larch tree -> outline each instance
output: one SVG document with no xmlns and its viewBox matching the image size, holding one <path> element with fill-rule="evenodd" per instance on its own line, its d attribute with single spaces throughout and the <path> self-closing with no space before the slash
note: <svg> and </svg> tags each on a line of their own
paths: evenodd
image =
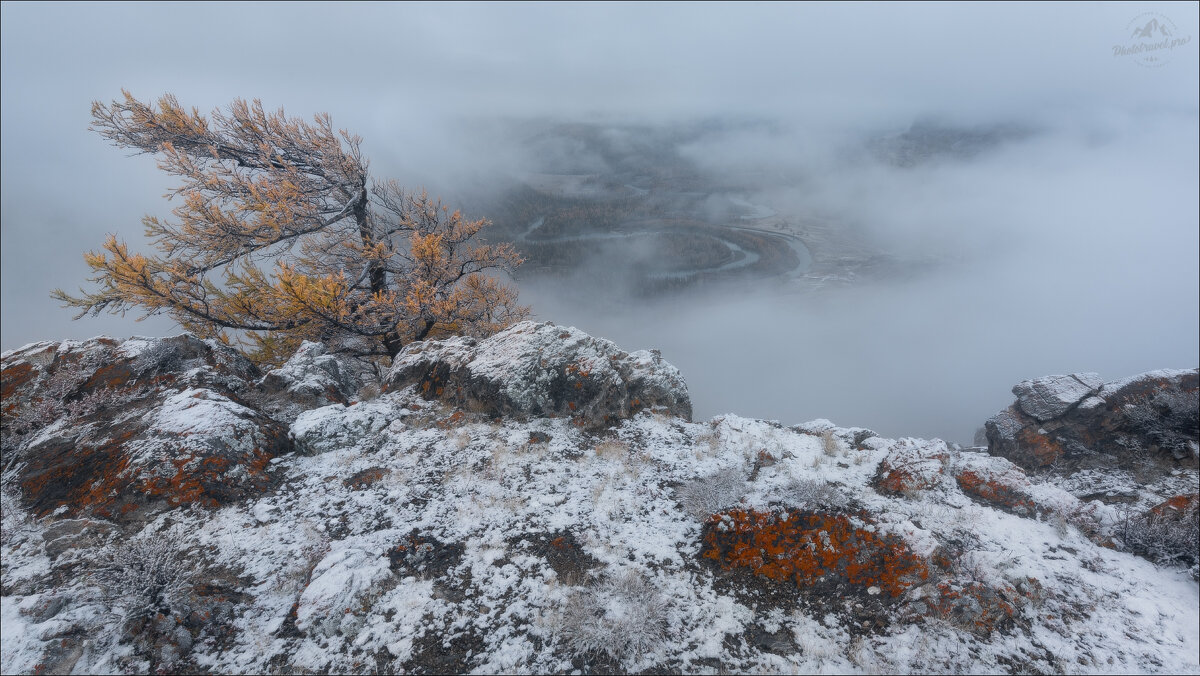
<svg viewBox="0 0 1200 676">
<path fill-rule="evenodd" d="M 170 220 L 148 215 L 142 221 L 155 254 L 135 253 L 111 234 L 101 249 L 84 255 L 99 289 L 74 295 L 56 289 L 53 296 L 85 315 L 141 309 L 146 316 L 165 312 L 194 334 L 240 343 L 257 362 L 278 363 L 303 339 L 318 340 L 361 357 L 392 356 L 409 342 L 447 334 L 488 335 L 528 315 L 528 308 L 516 304 L 516 291 L 493 276 L 511 271 L 522 262 L 510 244 L 489 245 L 478 240 L 488 220 L 470 220 L 422 192 L 406 192 L 395 181 L 371 181 L 358 136 L 334 128 L 328 114 L 317 114 L 311 122 L 264 110 L 260 101 L 235 100 L 228 109 L 205 116 L 166 94 L 155 103 L 142 103 L 125 90 L 123 100 L 92 104 L 93 129 L 120 147 L 158 156 L 158 168 L 182 180 L 166 197 L 179 201 Z"/>
</svg>

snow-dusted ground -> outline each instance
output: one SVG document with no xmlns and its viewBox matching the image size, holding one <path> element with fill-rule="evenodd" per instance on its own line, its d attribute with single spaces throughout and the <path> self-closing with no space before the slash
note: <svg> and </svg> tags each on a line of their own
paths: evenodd
<svg viewBox="0 0 1200 676">
<path fill-rule="evenodd" d="M 817 422 L 796 429 L 731 415 L 698 424 L 645 412 L 598 437 L 563 419 L 448 420 L 454 411 L 404 391 L 349 406 L 330 406 L 301 413 L 291 433 L 317 456 L 288 455 L 272 463 L 281 480 L 267 496 L 211 511 L 197 507 L 161 513 L 136 536 L 173 542 L 196 567 L 195 585 L 222 589 L 225 600 L 205 607 L 233 631 L 202 631 L 181 664 L 218 672 L 323 671 L 350 673 L 381 671 L 568 672 L 578 669 L 671 670 L 686 672 L 1197 672 L 1200 668 L 1200 589 L 1186 573 L 1098 545 L 1063 519 L 1018 516 L 975 502 L 946 474 L 923 489 L 888 497 L 871 487 L 879 462 L 898 449 L 944 457 L 948 465 L 988 466 L 991 457 L 948 449 L 941 441 L 869 439 L 853 450 L 853 433 Z M 955 565 L 989 586 L 1039 581 L 1038 597 L 1018 607 L 1011 625 L 987 634 L 935 617 L 901 620 L 902 608 L 931 593 L 931 585 L 916 586 L 878 612 L 888 621 L 865 629 L 851 610 L 860 597 L 812 599 L 786 584 L 776 598 L 738 592 L 739 579 L 700 559 L 702 519 L 680 500 L 716 483 L 728 487 L 725 500 L 748 508 L 813 507 L 815 485 L 857 513 L 870 514 L 879 530 L 901 536 L 919 556 L 953 544 L 962 553 Z M 84 645 L 72 667 L 76 673 L 145 670 L 119 638 L 120 603 L 109 601 L 88 572 L 117 536 L 97 534 L 92 547 L 69 548 L 51 559 L 44 536 L 49 523 L 27 517 L 10 495 L 4 498 L 2 672 L 38 672 L 63 636 Z M 1033 487 L 1039 504 L 1069 504 L 1069 496 L 1050 485 Z"/>
</svg>

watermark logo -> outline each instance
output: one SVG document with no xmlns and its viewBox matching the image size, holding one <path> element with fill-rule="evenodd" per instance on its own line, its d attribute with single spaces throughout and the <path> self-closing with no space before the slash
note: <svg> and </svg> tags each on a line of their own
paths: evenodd
<svg viewBox="0 0 1200 676">
<path fill-rule="evenodd" d="M 1150 67 L 1161 67 L 1168 63 L 1175 50 L 1192 42 L 1192 35 L 1182 35 L 1175 25 L 1167 16 L 1154 12 L 1146 12 L 1135 17 L 1126 25 L 1124 42 L 1112 46 L 1114 58 L 1128 58 L 1143 66 Z"/>
</svg>

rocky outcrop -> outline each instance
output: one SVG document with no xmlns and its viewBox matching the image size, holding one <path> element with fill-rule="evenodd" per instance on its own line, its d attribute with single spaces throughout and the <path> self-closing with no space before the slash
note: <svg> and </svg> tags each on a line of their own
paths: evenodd
<svg viewBox="0 0 1200 676">
<path fill-rule="evenodd" d="M 1061 417 L 1089 396 L 1096 393 L 1104 384 L 1099 375 L 1094 373 L 1081 373 L 1077 374 L 1048 376 L 1024 381 L 1013 387 L 1013 392 L 1017 397 L 1016 405 L 1021 412 L 1041 422 Z"/>
<path fill-rule="evenodd" d="M 31 404 L 53 401 L 66 404 L 106 389 L 125 390 L 141 386 L 202 386 L 237 393 L 260 376 L 253 364 L 238 352 L 213 341 L 203 341 L 188 333 L 166 338 L 135 337 L 122 341 L 107 337 L 98 337 L 85 341 L 39 342 L 3 353 L 0 374 L 4 413 L 10 420 Z"/>
<path fill-rule="evenodd" d="M 32 345 L 3 355 L 5 471 L 15 477 L 27 506 L 37 514 L 89 515 L 124 520 L 138 518 L 150 507 L 198 504 L 211 507 L 244 497 L 268 485 L 267 467 L 271 458 L 292 449 L 284 426 L 244 402 L 259 374 L 253 365 L 230 347 L 184 335 L 161 339 L 134 338 L 123 342 L 108 338 Z"/>
<path fill-rule="evenodd" d="M 4 355 L 6 469 L 0 488 L 0 595 L 4 596 L 0 668 L 4 673 L 229 672 L 546 673 L 956 671 L 1048 672 L 1076 665 L 1194 673 L 1197 636 L 1161 628 L 1197 626 L 1194 585 L 1112 546 L 1173 564 L 1195 562 L 1195 490 L 1172 492 L 1122 534 L 1119 508 L 1081 501 L 1006 460 L 934 440 L 890 439 L 820 420 L 792 427 L 728 414 L 704 423 L 633 412 L 643 407 L 686 414 L 687 391 L 674 369 L 651 353 L 628 353 L 572 329 L 525 323 L 488 341 L 451 340 L 414 346 L 397 359 L 394 392 L 303 410 L 286 431 L 262 411 L 272 397 L 325 404 L 325 390 L 292 385 L 339 382 L 315 348 L 305 348 L 267 393 L 261 373 L 219 345 L 179 338 L 192 356 L 170 357 L 157 340 L 42 344 Z"/>
<path fill-rule="evenodd" d="M 990 453 L 1007 458 L 1031 471 L 1052 467 L 1068 472 L 1083 469 L 1119 469 L 1150 476 L 1182 467 L 1196 468 L 1200 444 L 1200 372 L 1195 369 L 1154 371 L 1115 382 L 1102 383 L 1096 374 L 1051 376 L 1023 382 L 1012 388 L 1017 402 L 988 421 L 985 426 Z"/>
<path fill-rule="evenodd" d="M 385 384 L 392 391 L 415 385 L 426 399 L 438 400 L 472 411 L 493 415 L 568 417 L 582 426 L 596 427 L 630 417 L 641 410 L 661 410 L 688 420 L 692 410 L 685 382 L 677 369 L 654 351 L 623 352 L 610 341 L 590 336 L 574 328 L 545 323 L 523 322 L 482 341 L 464 337 L 410 344 L 396 357 Z"/>
<path fill-rule="evenodd" d="M 363 383 L 358 367 L 348 358 L 327 353 L 325 345 L 305 340 L 294 355 L 280 368 L 269 371 L 257 384 L 263 395 L 263 406 L 273 417 L 291 423 L 303 411 L 331 404 L 346 404 L 355 398 Z"/>
<path fill-rule="evenodd" d="M 1076 514 L 1086 509 L 1081 501 L 1064 490 L 1048 484 L 1034 484 L 1022 469 L 1007 459 L 976 452 L 957 452 L 941 440 L 929 441 L 903 438 L 890 446 L 888 453 L 878 465 L 871 485 L 882 494 L 897 496 L 918 496 L 927 491 L 955 488 L 973 501 L 1024 517 L 1064 516 Z"/>
</svg>

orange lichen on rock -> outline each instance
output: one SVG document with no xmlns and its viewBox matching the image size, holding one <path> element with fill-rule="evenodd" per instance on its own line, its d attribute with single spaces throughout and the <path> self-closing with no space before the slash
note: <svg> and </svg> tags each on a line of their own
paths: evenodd
<svg viewBox="0 0 1200 676">
<path fill-rule="evenodd" d="M 455 428 L 461 425 L 462 421 L 466 419 L 466 413 L 462 410 L 457 410 L 452 414 L 436 423 L 437 427 L 444 430 Z"/>
<path fill-rule="evenodd" d="M 19 388 L 34 379 L 37 374 L 33 366 L 26 362 L 17 362 L 0 369 L 0 397 L 3 401 L 3 408 L 5 412 L 9 412 L 17 407 L 18 403 L 15 396 Z"/>
<path fill-rule="evenodd" d="M 804 589 L 826 582 L 846 582 L 865 589 L 876 587 L 895 598 L 911 586 L 927 578 L 929 573 L 926 562 L 912 552 L 899 537 L 879 534 L 865 518 L 833 513 L 808 512 L 792 509 L 763 511 L 736 509 L 711 516 L 704 527 L 702 557 L 715 561 L 726 569 L 745 568 L 758 575 L 777 582 L 792 582 Z"/>
<path fill-rule="evenodd" d="M 1064 452 L 1062 446 L 1045 435 L 1027 426 L 1017 434 L 1017 439 L 1023 450 L 1031 456 L 1041 466 L 1047 466 L 1052 464 L 1062 456 Z"/>
<path fill-rule="evenodd" d="M 878 491 L 885 494 L 902 494 L 932 488 L 940 482 L 944 473 L 943 469 L 949 457 L 949 451 L 943 444 L 931 445 L 918 445 L 902 442 L 878 465 L 873 484 Z"/>
<path fill-rule="evenodd" d="M 571 363 L 566 365 L 565 370 L 566 375 L 581 378 L 586 378 L 590 376 L 592 371 L 591 369 L 577 363 Z"/>
<path fill-rule="evenodd" d="M 929 488 L 933 483 L 922 477 L 918 477 L 902 468 L 891 468 L 885 461 L 880 464 L 880 471 L 875 485 L 881 492 L 896 494 Z"/>
<path fill-rule="evenodd" d="M 1194 493 L 1175 496 L 1151 508 L 1148 513 L 1158 517 L 1180 520 L 1200 505 L 1200 494 Z"/>
<path fill-rule="evenodd" d="M 197 504 L 205 507 L 214 508 L 232 499 L 236 490 L 229 480 L 228 474 L 237 464 L 244 468 L 245 478 L 240 481 L 242 488 L 255 488 L 265 486 L 269 480 L 267 472 L 271 456 L 261 449 L 256 449 L 249 457 L 238 460 L 227 456 L 215 456 L 197 457 L 189 454 L 169 459 L 176 471 L 169 477 L 160 476 L 149 478 L 141 483 L 141 492 L 150 497 L 164 499 L 170 506 Z"/>
<path fill-rule="evenodd" d="M 205 495 L 205 488 L 202 482 L 206 469 L 216 474 L 222 473 L 228 466 L 228 460 L 220 457 L 205 458 L 198 463 L 204 468 L 194 468 L 196 457 L 189 455 L 169 459 L 175 470 L 174 474 L 168 477 L 155 477 L 145 482 L 143 490 L 147 495 L 164 498 L 171 507 L 183 504 L 200 504 L 207 507 L 214 507 L 218 504 L 214 498 Z"/>
<path fill-rule="evenodd" d="M 78 445 L 69 440 L 49 445 L 30 458 L 20 480 L 22 492 L 34 512 L 44 516 L 63 506 L 68 506 L 73 514 L 89 509 L 99 512 L 113 505 L 113 496 L 123 494 L 131 482 L 129 475 L 129 457 L 123 453 L 123 445 L 136 434 L 136 430 L 128 429 L 120 432 L 106 443 L 99 445 Z"/>
<path fill-rule="evenodd" d="M 959 486 L 965 493 L 1009 510 L 1024 513 L 1033 513 L 1036 509 L 1036 505 L 1030 496 L 1022 491 L 1020 487 L 995 476 L 985 476 L 970 470 L 964 470 L 955 475 Z"/>
</svg>

